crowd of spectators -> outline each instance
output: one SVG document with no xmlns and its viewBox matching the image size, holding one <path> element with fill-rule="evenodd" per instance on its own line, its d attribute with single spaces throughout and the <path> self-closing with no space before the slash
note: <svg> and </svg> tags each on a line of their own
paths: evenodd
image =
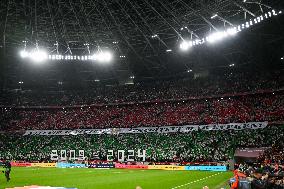
<svg viewBox="0 0 284 189">
<path fill-rule="evenodd" d="M 284 126 L 269 126 L 263 129 L 255 129 L 216 131 L 194 131 L 190 133 L 176 133 L 166 134 L 150 133 L 138 134 L 88 135 L 48 136 L 23 136 L 19 134 L 0 134 L 0 159 L 7 159 L 29 161 L 49 161 L 52 150 L 76 150 L 76 154 L 80 150 L 84 150 L 86 157 L 90 160 L 98 159 L 101 160 L 107 160 L 107 150 L 114 150 L 117 158 L 117 150 L 135 150 L 135 154 L 139 149 L 146 150 L 146 161 L 151 162 L 215 162 L 226 161 L 233 158 L 234 154 L 236 148 L 249 147 L 270 147 L 274 146 L 283 150 L 284 144 Z M 284 160 L 283 155 L 273 162 L 283 164 Z M 261 162 L 265 162 L 264 158 Z"/>
<path fill-rule="evenodd" d="M 268 72 L 267 71 L 263 72 L 254 71 L 248 72 L 240 70 L 236 70 L 219 74 L 213 73 L 205 77 L 200 77 L 196 76 L 167 80 L 159 80 L 148 82 L 137 82 L 133 85 L 125 85 L 105 86 L 99 85 L 94 88 L 91 88 L 79 90 L 59 90 L 55 91 L 35 90 L 26 90 L 0 91 L 0 105 L 11 106 L 67 106 L 82 105 L 99 104 L 122 103 L 131 103 L 155 101 L 172 100 L 187 99 L 191 97 L 209 96 L 210 97 L 218 95 L 236 94 L 249 92 L 252 93 L 265 90 L 279 90 L 284 89 L 284 71 L 280 70 Z"/>
<path fill-rule="evenodd" d="M 233 189 L 237 188 L 266 189 L 283 189 L 284 187 L 284 166 L 276 162 L 272 164 L 266 162 L 262 162 L 260 163 L 243 163 L 239 165 L 238 169 L 234 171 L 235 176 L 233 177 L 235 178 L 230 179 L 230 185 Z M 236 182 L 238 182 L 238 187 L 234 187 Z"/>
<path fill-rule="evenodd" d="M 257 122 L 268 121 L 270 125 L 276 123 L 284 123 L 284 96 L 283 87 L 284 75 L 279 71 L 272 73 L 268 72 L 262 74 L 230 73 L 220 76 L 208 76 L 207 78 L 185 79 L 170 81 L 157 82 L 149 84 L 142 83 L 129 86 L 99 87 L 91 91 L 75 92 L 37 93 L 33 91 L 12 93 L 6 92 L 0 94 L 0 132 L 23 131 L 29 129 L 45 130 L 50 129 L 124 128 L 171 126 L 209 124 Z M 102 159 L 105 159 L 107 149 L 134 149 L 143 148 L 147 150 L 147 158 L 151 161 L 170 161 L 174 157 L 180 161 L 218 161 L 230 159 L 236 147 L 271 146 L 276 142 L 283 141 L 283 128 L 272 127 L 272 129 L 235 131 L 200 131 L 187 134 L 178 133 L 172 134 L 132 134 L 118 135 L 45 137 L 41 136 L 24 136 L 2 134 L 0 144 L 1 156 L 17 159 L 28 159 L 32 160 L 48 158 L 50 151 L 54 149 L 84 149 L 91 158 L 94 151 L 98 151 Z"/>
<path fill-rule="evenodd" d="M 0 128 L 3 130 L 19 130 L 36 129 L 40 130 L 49 129 L 54 129 L 111 128 L 123 128 L 169 126 L 190 125 L 207 124 L 238 123 L 267 121 L 271 123 L 284 121 L 284 96 L 283 92 L 276 92 L 278 93 L 259 94 L 230 97 L 205 99 L 196 99 L 181 101 L 172 101 L 152 103 L 146 103 L 122 105 L 87 106 L 74 108 L 38 108 L 2 109 L 1 119 L 2 125 Z"/>
</svg>

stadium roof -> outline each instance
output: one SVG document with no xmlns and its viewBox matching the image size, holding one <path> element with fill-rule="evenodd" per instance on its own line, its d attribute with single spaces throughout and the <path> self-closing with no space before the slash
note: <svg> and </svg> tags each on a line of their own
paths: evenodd
<svg viewBox="0 0 284 189">
<path fill-rule="evenodd" d="M 62 54 L 88 54 L 89 49 L 92 52 L 99 48 L 103 48 L 114 52 L 116 59 L 116 64 L 112 69 L 117 70 L 127 70 L 136 76 L 147 77 L 162 76 L 185 71 L 191 69 L 195 70 L 204 68 L 230 65 L 236 63 L 259 62 L 252 53 L 254 48 L 269 44 L 278 46 L 277 57 L 283 49 L 283 15 L 276 18 L 248 31 L 248 32 L 215 47 L 205 45 L 185 53 L 179 51 L 179 45 L 183 39 L 190 38 L 196 39 L 204 37 L 211 32 L 220 30 L 243 23 L 273 9 L 281 10 L 283 0 L 246 0 L 127 0 L 21 0 L 8 0 L 0 2 L 0 44 L 3 54 L 13 58 L 25 44 L 29 47 L 37 45 L 45 48 L 50 52 L 54 53 L 58 51 Z"/>
</svg>

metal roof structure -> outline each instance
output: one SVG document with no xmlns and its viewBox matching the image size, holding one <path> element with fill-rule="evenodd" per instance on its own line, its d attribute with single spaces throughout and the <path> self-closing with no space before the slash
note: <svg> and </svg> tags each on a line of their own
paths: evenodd
<svg viewBox="0 0 284 189">
<path fill-rule="evenodd" d="M 5 55 L 13 56 L 26 44 L 28 48 L 38 45 L 47 49 L 50 53 L 75 54 L 85 55 L 93 52 L 99 48 L 108 49 L 114 52 L 117 61 L 116 70 L 128 70 L 138 76 L 145 77 L 161 76 L 173 73 L 178 73 L 197 66 L 206 67 L 211 60 L 212 56 L 216 57 L 215 62 L 223 62 L 227 65 L 235 61 L 247 62 L 251 60 L 245 49 L 240 48 L 241 44 L 228 45 L 218 52 L 214 49 L 195 51 L 191 55 L 179 53 L 179 45 L 182 40 L 188 38 L 199 39 L 211 32 L 220 30 L 240 24 L 270 10 L 283 8 L 283 0 L 182 0 L 2 0 L 0 4 L 0 46 Z M 268 41 L 283 40 L 283 22 L 276 20 L 279 33 L 270 34 Z M 212 64 L 208 67 L 216 65 Z"/>
</svg>

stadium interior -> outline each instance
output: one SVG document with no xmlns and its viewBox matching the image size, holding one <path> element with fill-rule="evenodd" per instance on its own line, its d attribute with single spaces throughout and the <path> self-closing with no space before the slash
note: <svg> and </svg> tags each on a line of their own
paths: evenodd
<svg viewBox="0 0 284 189">
<path fill-rule="evenodd" d="M 123 189 L 284 189 L 284 0 L 91 0 L 1 0 L 0 5 L 0 188 L 9 189 Z"/>
</svg>

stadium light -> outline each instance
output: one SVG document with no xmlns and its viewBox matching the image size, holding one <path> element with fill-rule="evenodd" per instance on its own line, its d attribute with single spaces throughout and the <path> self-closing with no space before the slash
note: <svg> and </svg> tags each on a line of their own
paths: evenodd
<svg viewBox="0 0 284 189">
<path fill-rule="evenodd" d="M 213 43 L 222 39 L 228 36 L 229 35 L 225 32 L 218 32 L 214 33 L 208 36 L 206 39 L 208 42 Z"/>
<path fill-rule="evenodd" d="M 158 36 L 159 35 L 155 34 L 150 37 L 152 38 L 158 38 Z"/>
<path fill-rule="evenodd" d="M 213 19 L 217 17 L 219 15 L 215 14 L 212 16 L 211 15 L 211 19 Z"/>
<path fill-rule="evenodd" d="M 20 56 L 23 58 L 30 58 L 32 61 L 37 62 L 41 62 L 49 58 L 52 58 L 52 56 L 50 56 L 43 50 L 41 50 L 37 48 L 35 48 L 32 52 L 28 52 L 25 50 L 20 51 Z"/>
<path fill-rule="evenodd" d="M 112 59 L 112 55 L 111 53 L 106 51 L 107 52 L 99 52 L 95 54 L 94 54 L 92 59 L 96 60 L 100 62 L 110 62 Z"/>
<path fill-rule="evenodd" d="M 247 29 L 256 24 L 260 23 L 266 19 L 268 19 L 273 16 L 278 16 L 276 15 L 282 14 L 282 11 L 278 11 L 272 10 L 270 11 L 265 13 L 261 15 L 260 15 L 252 20 L 247 21 L 234 27 L 228 28 L 226 30 L 213 33 L 205 37 L 200 40 L 196 40 L 188 42 L 188 41 L 183 40 L 180 45 L 180 48 L 183 50 L 187 50 L 189 47 L 194 46 L 200 45 L 206 42 L 213 43 L 219 41 L 220 41 L 225 38 L 233 36 L 242 31 Z M 218 14 L 214 14 L 211 18 L 212 19 L 218 16 Z"/>
<path fill-rule="evenodd" d="M 30 54 L 30 58 L 35 62 L 42 62 L 48 58 L 48 56 L 46 52 L 42 50 L 36 49 L 31 53 Z"/>
<path fill-rule="evenodd" d="M 20 55 L 22 58 L 26 58 L 30 55 L 29 54 L 26 50 L 22 50 L 21 52 L 20 50 Z"/>
<path fill-rule="evenodd" d="M 228 35 L 235 35 L 238 31 L 236 27 L 232 28 L 227 29 L 227 31 L 226 31 Z"/>
<path fill-rule="evenodd" d="M 193 44 L 189 41 L 185 41 L 185 40 L 180 44 L 180 48 L 185 51 L 186 50 L 188 50 L 192 45 Z"/>
</svg>

